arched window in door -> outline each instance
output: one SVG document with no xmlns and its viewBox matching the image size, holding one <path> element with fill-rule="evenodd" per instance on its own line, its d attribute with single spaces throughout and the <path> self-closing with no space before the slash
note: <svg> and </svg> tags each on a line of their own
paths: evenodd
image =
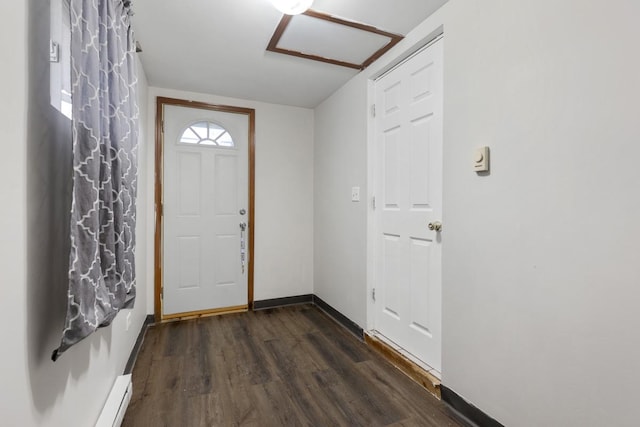
<svg viewBox="0 0 640 427">
<path fill-rule="evenodd" d="M 179 141 L 180 144 L 196 145 L 226 148 L 233 148 L 235 145 L 230 133 L 225 129 L 216 123 L 205 121 L 201 121 L 189 125 L 181 134 Z"/>
</svg>

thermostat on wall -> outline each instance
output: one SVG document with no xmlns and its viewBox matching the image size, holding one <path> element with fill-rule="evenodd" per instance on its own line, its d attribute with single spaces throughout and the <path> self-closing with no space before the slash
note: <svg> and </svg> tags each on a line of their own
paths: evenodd
<svg viewBox="0 0 640 427">
<path fill-rule="evenodd" d="M 475 172 L 484 172 L 489 171 L 489 149 L 488 145 L 483 147 L 480 147 L 476 149 L 474 156 L 474 163 L 473 167 Z"/>
</svg>

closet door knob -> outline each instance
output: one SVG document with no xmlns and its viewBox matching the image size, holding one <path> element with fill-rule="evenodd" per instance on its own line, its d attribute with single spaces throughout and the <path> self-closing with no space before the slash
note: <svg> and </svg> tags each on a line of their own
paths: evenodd
<svg viewBox="0 0 640 427">
<path fill-rule="evenodd" d="M 430 230 L 440 232 L 442 229 L 442 223 L 439 221 L 435 221 L 428 224 L 429 231 Z"/>
</svg>

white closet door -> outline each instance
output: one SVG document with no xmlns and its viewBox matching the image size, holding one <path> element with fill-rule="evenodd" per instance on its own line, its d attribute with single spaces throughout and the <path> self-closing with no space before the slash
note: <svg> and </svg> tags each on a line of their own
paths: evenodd
<svg viewBox="0 0 640 427">
<path fill-rule="evenodd" d="M 445 231 L 436 231 L 442 218 L 442 117 L 443 113 L 442 44 L 440 40 L 396 68 L 378 80 L 375 85 L 376 101 L 376 167 L 376 199 L 375 287 L 376 291 L 375 314 L 375 328 L 383 336 L 439 372 L 441 365 L 441 247 Z"/>
</svg>

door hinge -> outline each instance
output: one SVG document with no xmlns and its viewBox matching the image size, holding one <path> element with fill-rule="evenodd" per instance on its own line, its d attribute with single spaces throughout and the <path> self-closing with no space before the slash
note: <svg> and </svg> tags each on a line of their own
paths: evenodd
<svg viewBox="0 0 640 427">
<path fill-rule="evenodd" d="M 161 133 L 164 133 L 164 120 L 162 120 L 161 123 Z"/>
<path fill-rule="evenodd" d="M 374 117 L 376 117 L 376 105 L 374 104 L 373 103 L 371 107 L 371 111 L 372 117 L 376 118 Z"/>
<path fill-rule="evenodd" d="M 372 297 L 373 301 L 376 301 L 376 290 L 374 287 L 372 290 Z"/>
<path fill-rule="evenodd" d="M 162 287 L 160 291 L 160 298 L 163 299 L 164 297 L 164 287 Z"/>
<path fill-rule="evenodd" d="M 372 198 L 372 209 L 374 209 L 375 211 L 376 207 L 376 198 L 374 195 Z"/>
</svg>

